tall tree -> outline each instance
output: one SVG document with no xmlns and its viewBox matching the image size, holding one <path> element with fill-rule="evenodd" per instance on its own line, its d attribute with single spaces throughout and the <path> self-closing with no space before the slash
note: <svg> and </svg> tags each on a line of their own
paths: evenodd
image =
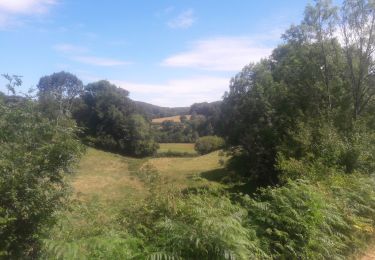
<svg viewBox="0 0 375 260">
<path fill-rule="evenodd" d="M 351 86 L 354 110 L 354 119 L 358 118 L 363 112 L 375 95 L 375 63 L 373 57 L 375 46 L 375 2 L 370 0 L 345 0 L 341 10 L 341 27 L 346 56 L 349 82 Z"/>
<path fill-rule="evenodd" d="M 73 100 L 82 93 L 83 89 L 82 81 L 78 79 L 75 75 L 67 72 L 61 71 L 62 72 L 54 73 L 51 75 L 42 77 L 39 81 L 37 86 L 38 90 L 38 95 L 40 104 L 45 112 L 51 116 L 57 118 L 63 115 L 70 115 L 72 107 Z"/>
</svg>

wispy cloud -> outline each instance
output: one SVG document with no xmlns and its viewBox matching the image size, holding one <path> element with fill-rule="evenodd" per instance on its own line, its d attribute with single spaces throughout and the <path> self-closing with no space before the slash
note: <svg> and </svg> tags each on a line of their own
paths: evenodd
<svg viewBox="0 0 375 260">
<path fill-rule="evenodd" d="M 264 44 L 258 42 L 260 36 L 256 39 L 249 37 L 217 37 L 219 38 L 214 38 L 203 40 L 193 42 L 188 50 L 171 56 L 162 61 L 162 66 L 191 68 L 214 71 L 238 71 L 245 65 L 249 63 L 258 61 L 262 58 L 269 56 L 271 54 L 272 48 Z"/>
<path fill-rule="evenodd" d="M 178 79 L 173 79 L 161 84 L 154 84 L 130 82 L 118 80 L 113 80 L 112 82 L 121 87 L 130 91 L 130 94 L 133 99 L 145 101 L 154 104 L 162 106 L 188 106 L 196 102 L 209 102 L 219 100 L 228 88 L 229 83 L 229 79 L 224 77 L 200 76 L 196 76 L 194 77 Z"/>
<path fill-rule="evenodd" d="M 71 59 L 78 62 L 90 65 L 97 66 L 109 67 L 126 65 L 132 64 L 130 62 L 109 58 L 98 57 L 94 56 L 72 56 Z"/>
<path fill-rule="evenodd" d="M 187 29 L 193 25 L 196 19 L 194 16 L 194 12 L 193 9 L 188 9 L 179 14 L 179 15 L 168 22 L 167 25 L 171 28 Z"/>
<path fill-rule="evenodd" d="M 71 60 L 81 63 L 94 66 L 100 66 L 107 67 L 122 66 L 131 64 L 131 62 L 105 57 L 99 57 L 95 55 L 89 55 L 89 49 L 82 46 L 75 45 L 67 43 L 61 43 L 53 46 L 54 50 L 67 57 Z"/>
<path fill-rule="evenodd" d="M 53 50 L 54 49 L 59 52 L 64 53 L 70 54 L 73 53 L 80 53 L 87 52 L 88 50 L 88 49 L 84 47 L 71 44 L 65 43 L 61 43 L 53 46 Z"/>
<path fill-rule="evenodd" d="M 22 18 L 30 16 L 38 15 L 47 13 L 53 5 L 57 4 L 57 0 L 0 0 L 0 28 L 3 29 L 10 27 L 15 26 L 22 24 Z"/>
</svg>

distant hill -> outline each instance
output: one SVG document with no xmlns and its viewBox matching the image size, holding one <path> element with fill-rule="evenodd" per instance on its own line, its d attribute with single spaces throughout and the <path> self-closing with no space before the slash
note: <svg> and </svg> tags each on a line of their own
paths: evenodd
<svg viewBox="0 0 375 260">
<path fill-rule="evenodd" d="M 148 118 L 152 119 L 157 118 L 170 117 L 184 115 L 188 115 L 190 111 L 190 107 L 175 107 L 169 108 L 171 107 L 163 107 L 139 101 L 134 101 L 135 104 L 137 109 L 138 110 L 144 113 Z"/>
</svg>

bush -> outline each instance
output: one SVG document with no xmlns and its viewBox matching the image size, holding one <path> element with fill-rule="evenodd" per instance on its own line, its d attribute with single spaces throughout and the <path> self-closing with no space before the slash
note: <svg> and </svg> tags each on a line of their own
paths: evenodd
<svg viewBox="0 0 375 260">
<path fill-rule="evenodd" d="M 290 181 L 281 187 L 272 187 L 260 189 L 259 193 L 254 197 L 246 196 L 241 198 L 243 205 L 248 211 L 250 228 L 255 228 L 258 238 L 262 240 L 263 250 L 274 259 L 341 259 L 352 254 L 359 248 L 363 246 L 368 239 L 372 237 L 375 224 L 375 200 L 374 179 L 368 176 L 335 174 L 337 175 L 327 176 L 325 180 L 316 183 L 304 180 Z"/>
<path fill-rule="evenodd" d="M 69 120 L 60 118 L 58 122 L 46 119 L 36 110 L 35 105 L 32 101 L 23 101 L 19 103 L 6 105 L 0 104 L 0 191 L 0 254 L 12 259 L 31 258 L 38 253 L 41 235 L 52 223 L 55 212 L 64 205 L 64 199 L 67 194 L 67 188 L 64 177 L 64 173 L 70 172 L 72 163 L 76 162 L 83 148 L 75 137 L 75 125 Z"/>
<path fill-rule="evenodd" d="M 323 193 L 308 183 L 300 182 L 290 182 L 283 187 L 262 189 L 259 195 L 255 198 L 245 197 L 244 204 L 249 212 L 249 225 L 256 228 L 258 237 L 262 238 L 264 242 L 266 252 L 274 258 L 291 259 L 331 259 L 337 257 L 341 257 L 346 246 L 345 241 L 350 230 L 349 224 L 345 219 L 343 212 L 333 203 L 326 198 Z"/>
<path fill-rule="evenodd" d="M 207 154 L 214 151 L 218 150 L 224 147 L 225 142 L 223 141 L 225 140 L 220 137 L 216 136 L 203 136 L 205 137 L 201 137 L 196 141 L 195 146 L 195 150 L 200 154 Z"/>
</svg>

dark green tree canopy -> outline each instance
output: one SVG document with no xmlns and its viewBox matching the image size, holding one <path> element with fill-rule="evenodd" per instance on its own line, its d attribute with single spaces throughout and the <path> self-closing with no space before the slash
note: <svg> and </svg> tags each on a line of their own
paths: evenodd
<svg viewBox="0 0 375 260">
<path fill-rule="evenodd" d="M 84 140 L 88 143 L 103 149 L 136 156 L 143 156 L 152 154 L 156 151 L 157 146 L 153 139 L 150 127 L 150 122 L 146 120 L 141 116 L 137 114 L 136 108 L 132 100 L 128 97 L 129 93 L 127 90 L 118 87 L 105 80 L 101 80 L 87 85 L 73 113 L 73 117 L 77 120 L 78 125 L 84 129 L 83 136 Z"/>
</svg>

